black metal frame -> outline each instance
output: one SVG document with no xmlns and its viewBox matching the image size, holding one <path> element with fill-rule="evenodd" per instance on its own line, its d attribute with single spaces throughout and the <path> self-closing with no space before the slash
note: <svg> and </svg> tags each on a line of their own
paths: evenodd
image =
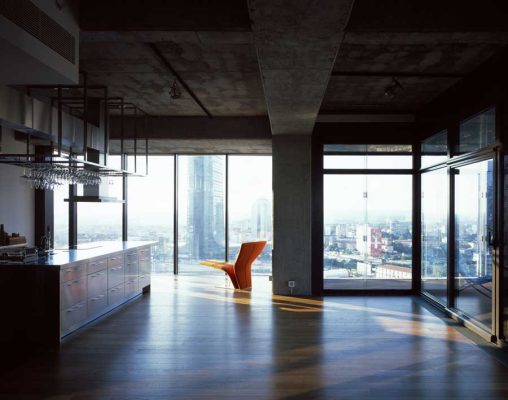
<svg viewBox="0 0 508 400">
<path fill-rule="evenodd" d="M 178 255 L 179 251 L 178 246 L 179 223 L 178 219 L 179 213 L 178 201 L 179 185 L 179 156 L 225 156 L 225 216 L 225 244 L 224 259 L 227 263 L 229 260 L 229 181 L 229 156 L 272 156 L 268 154 L 240 154 L 218 153 L 174 153 L 165 155 L 173 157 L 173 197 L 174 201 L 173 214 L 173 273 L 178 276 L 179 272 L 179 266 Z M 163 154 L 155 156 L 163 156 Z"/>
<path fill-rule="evenodd" d="M 494 342 L 503 337 L 502 284 L 503 251 L 501 247 L 503 242 L 503 224 L 504 206 L 503 201 L 504 195 L 502 191 L 504 179 L 503 174 L 503 159 L 501 151 L 501 131 L 502 123 L 500 113 L 501 105 L 496 104 L 496 142 L 492 146 L 472 152 L 459 155 L 455 154 L 456 145 L 458 144 L 460 123 L 481 113 L 493 107 L 485 107 L 480 111 L 464 118 L 449 122 L 447 129 L 448 135 L 448 147 L 447 160 L 421 169 L 418 175 L 437 170 L 446 169 L 448 177 L 448 220 L 447 225 L 448 229 L 447 288 L 447 300 L 446 304 L 428 292 L 424 291 L 422 286 L 420 292 L 423 298 L 435 305 L 456 320 L 486 339 Z M 455 256 L 456 252 L 455 209 L 455 172 L 457 168 L 486 160 L 493 160 L 494 189 L 493 220 L 494 241 L 492 263 L 493 274 L 492 279 L 493 294 L 492 299 L 492 326 L 489 328 L 472 319 L 456 307 L 456 261 Z M 437 133 L 443 129 L 434 131 Z"/>
<path fill-rule="evenodd" d="M 420 197 L 415 195 L 420 186 L 417 172 L 419 165 L 419 151 L 414 149 L 420 149 L 413 143 L 403 143 L 399 140 L 383 141 L 383 145 L 412 145 L 412 153 L 400 152 L 324 152 L 324 146 L 330 144 L 344 144 L 338 141 L 315 138 L 313 142 L 313 148 L 312 175 L 315 181 L 312 188 L 313 192 L 313 202 L 312 207 L 313 211 L 312 248 L 312 292 L 316 295 L 405 295 L 418 293 L 420 285 L 420 263 L 415 261 L 415 243 L 419 243 L 419 237 L 415 237 L 419 232 L 418 219 L 417 214 L 420 209 Z M 412 175 L 412 272 L 411 289 L 324 289 L 323 266 L 323 232 L 324 226 L 323 203 L 323 180 L 325 175 Z M 357 155 L 412 155 L 412 168 L 408 169 L 325 169 L 323 165 L 324 155 L 338 155 L 342 156 Z M 347 144 L 375 144 L 376 140 L 372 138 L 368 142 L 363 140 L 358 143 L 347 142 Z"/>
</svg>

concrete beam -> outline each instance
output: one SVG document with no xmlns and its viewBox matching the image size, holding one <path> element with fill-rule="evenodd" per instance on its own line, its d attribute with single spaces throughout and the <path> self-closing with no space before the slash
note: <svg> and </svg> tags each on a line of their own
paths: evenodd
<svg viewBox="0 0 508 400">
<path fill-rule="evenodd" d="M 271 139 L 251 139 L 239 138 L 237 139 L 150 139 L 148 142 L 148 153 L 151 155 L 176 154 L 272 154 L 272 143 Z M 110 154 L 120 154 L 120 140 L 112 140 L 110 143 Z M 124 152 L 128 154 L 134 154 L 134 145 L 133 140 L 124 141 Z M 142 140 L 137 143 L 136 149 L 137 154 L 141 156 L 145 154 L 145 142 Z"/>
<path fill-rule="evenodd" d="M 205 117 L 146 117 L 146 121 L 140 117 L 137 122 L 137 153 L 145 153 L 145 136 L 149 137 L 148 148 L 149 154 L 172 154 L 176 153 L 197 154 L 216 154 L 220 153 L 233 154 L 272 154 L 272 138 L 267 117 L 221 117 L 212 119 Z M 120 150 L 121 122 L 119 117 L 111 117 L 110 128 L 110 154 L 118 154 Z M 125 117 L 124 122 L 124 151 L 129 154 L 133 153 L 134 147 L 135 117 Z"/>
<path fill-rule="evenodd" d="M 264 0 L 249 0 L 249 9 L 267 106 L 273 134 L 311 134 L 326 90 L 337 52 L 341 43 L 354 0 L 323 0 L 315 3 L 305 0 L 278 1 Z"/>
<path fill-rule="evenodd" d="M 131 116 L 124 117 L 124 138 L 133 138 L 137 127 L 137 137 L 140 138 L 147 136 L 152 139 L 271 139 L 268 117 L 218 117 L 214 118 L 202 117 L 163 117 L 157 116 L 137 117 L 137 125 L 135 123 L 136 119 Z M 113 115 L 110 119 L 110 139 L 121 138 L 121 118 Z"/>
</svg>

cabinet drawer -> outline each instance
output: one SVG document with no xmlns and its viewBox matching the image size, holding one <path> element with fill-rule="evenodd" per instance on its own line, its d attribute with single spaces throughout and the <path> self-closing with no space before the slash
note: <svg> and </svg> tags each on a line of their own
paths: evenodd
<svg viewBox="0 0 508 400">
<path fill-rule="evenodd" d="M 108 267 L 111 267 L 121 265 L 124 263 L 124 259 L 123 254 L 116 254 L 116 255 L 109 257 L 108 258 Z"/>
<path fill-rule="evenodd" d="M 108 267 L 107 266 L 108 259 L 106 258 L 102 259 L 99 259 L 88 263 L 88 268 L 87 273 L 90 274 L 100 271 Z"/>
<path fill-rule="evenodd" d="M 125 261 L 126 263 L 131 262 L 137 262 L 138 260 L 138 252 L 136 251 L 131 251 L 125 254 Z"/>
<path fill-rule="evenodd" d="M 70 264 L 62 266 L 60 273 L 61 282 L 64 282 L 74 280 L 86 275 L 86 271 L 87 265 L 84 263 L 79 263 L 77 264 Z"/>
<path fill-rule="evenodd" d="M 108 288 L 111 288 L 124 283 L 125 275 L 125 269 L 124 265 L 116 265 L 118 266 L 113 266 L 108 268 Z"/>
<path fill-rule="evenodd" d="M 125 294 L 124 290 L 125 290 L 124 284 L 121 284 L 108 290 L 108 305 L 111 306 L 117 305 L 123 302 L 124 298 L 125 298 Z"/>
<path fill-rule="evenodd" d="M 83 277 L 70 281 L 65 282 L 61 284 L 61 309 L 67 309 L 76 304 L 86 300 L 87 296 L 87 279 L 84 275 Z"/>
<path fill-rule="evenodd" d="M 107 270 L 103 270 L 98 272 L 88 275 L 87 279 L 88 289 L 88 298 L 96 296 L 102 293 L 107 291 Z"/>
<path fill-rule="evenodd" d="M 139 273 L 139 270 L 138 263 L 136 262 L 125 263 L 125 273 L 126 279 L 131 279 L 129 278 L 137 277 Z"/>
<path fill-rule="evenodd" d="M 86 301 L 81 302 L 62 311 L 60 319 L 60 331 L 62 336 L 76 329 L 82 325 L 86 319 L 87 313 Z"/>
<path fill-rule="evenodd" d="M 142 248 L 138 249 L 138 257 L 140 261 L 143 260 L 150 260 L 151 251 L 150 247 L 144 247 L 146 248 Z"/>
<path fill-rule="evenodd" d="M 132 278 L 128 280 L 125 284 L 125 297 L 128 298 L 135 296 L 138 292 L 138 278 L 136 277 L 137 278 Z"/>
<path fill-rule="evenodd" d="M 151 262 L 148 260 L 144 260 L 139 262 L 139 274 L 150 274 L 151 272 Z"/>
<path fill-rule="evenodd" d="M 139 277 L 139 289 L 141 290 L 145 287 L 150 285 L 151 283 L 151 281 L 150 274 L 141 274 Z"/>
<path fill-rule="evenodd" d="M 108 302 L 107 292 L 105 292 L 89 298 L 88 301 L 88 316 L 94 316 L 102 314 L 105 310 L 107 308 Z"/>
</svg>

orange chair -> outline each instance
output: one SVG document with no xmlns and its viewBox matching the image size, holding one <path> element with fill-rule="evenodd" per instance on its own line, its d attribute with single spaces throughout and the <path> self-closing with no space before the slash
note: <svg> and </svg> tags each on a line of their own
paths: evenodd
<svg viewBox="0 0 508 400">
<path fill-rule="evenodd" d="M 261 253 L 266 245 L 266 241 L 259 241 L 255 242 L 246 242 L 241 245 L 240 251 L 234 264 L 222 262 L 215 260 L 208 260 L 200 262 L 201 265 L 205 265 L 217 269 L 223 270 L 230 278 L 236 290 L 237 289 L 249 289 L 252 287 L 251 276 L 251 266 L 253 262 Z"/>
</svg>

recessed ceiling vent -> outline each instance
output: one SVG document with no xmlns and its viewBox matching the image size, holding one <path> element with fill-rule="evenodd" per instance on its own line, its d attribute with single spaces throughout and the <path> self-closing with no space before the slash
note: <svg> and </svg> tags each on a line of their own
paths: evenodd
<svg viewBox="0 0 508 400">
<path fill-rule="evenodd" d="M 0 14 L 37 39 L 73 64 L 76 64 L 75 43 L 75 37 L 67 31 L 29 0 L 0 0 Z"/>
</svg>

